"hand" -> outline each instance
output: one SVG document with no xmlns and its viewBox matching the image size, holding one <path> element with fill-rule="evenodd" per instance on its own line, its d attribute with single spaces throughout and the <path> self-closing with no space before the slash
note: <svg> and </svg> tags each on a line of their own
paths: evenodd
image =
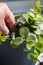
<svg viewBox="0 0 43 65">
<path fill-rule="evenodd" d="M 14 26 L 15 22 L 14 15 L 13 14 L 5 3 L 0 3 L 0 29 L 3 33 L 5 35 L 9 34 L 11 30 L 12 32 L 14 30 Z"/>
</svg>

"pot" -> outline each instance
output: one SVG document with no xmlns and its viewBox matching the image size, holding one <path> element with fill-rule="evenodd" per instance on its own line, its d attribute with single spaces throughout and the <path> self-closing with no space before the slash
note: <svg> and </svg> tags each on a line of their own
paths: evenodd
<svg viewBox="0 0 43 65">
<path fill-rule="evenodd" d="M 9 43 L 11 42 L 8 40 L 6 42 L 2 43 L 2 45 L 0 47 L 0 65 L 35 65 L 35 64 L 31 59 L 30 61 L 27 57 L 28 52 L 32 52 L 31 51 L 25 52 L 23 50 L 25 46 L 25 43 L 20 46 L 17 48 L 11 48 Z"/>
</svg>

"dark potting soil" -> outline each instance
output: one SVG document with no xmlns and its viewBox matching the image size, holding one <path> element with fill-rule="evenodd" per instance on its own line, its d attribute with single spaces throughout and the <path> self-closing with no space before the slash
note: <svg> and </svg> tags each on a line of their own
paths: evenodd
<svg viewBox="0 0 43 65">
<path fill-rule="evenodd" d="M 43 61 L 42 63 L 39 64 L 42 65 L 43 65 Z"/>
</svg>

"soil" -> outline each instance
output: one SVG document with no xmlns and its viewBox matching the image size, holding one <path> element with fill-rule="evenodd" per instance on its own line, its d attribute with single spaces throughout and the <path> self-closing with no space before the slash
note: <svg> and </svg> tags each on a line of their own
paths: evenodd
<svg viewBox="0 0 43 65">
<path fill-rule="evenodd" d="M 39 64 L 42 65 L 43 65 L 43 61 L 42 63 Z"/>
</svg>

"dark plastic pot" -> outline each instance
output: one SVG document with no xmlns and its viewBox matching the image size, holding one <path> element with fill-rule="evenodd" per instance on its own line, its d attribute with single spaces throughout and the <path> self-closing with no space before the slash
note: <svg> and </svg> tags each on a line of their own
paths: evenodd
<svg viewBox="0 0 43 65">
<path fill-rule="evenodd" d="M 28 52 L 24 52 L 23 49 L 25 46 L 25 44 L 24 44 L 19 47 L 15 49 L 16 48 L 11 48 L 10 46 L 10 42 L 8 41 L 4 42 L 0 47 L 0 65 L 35 65 L 35 63 L 29 60 L 28 60 L 27 56 Z"/>
</svg>

